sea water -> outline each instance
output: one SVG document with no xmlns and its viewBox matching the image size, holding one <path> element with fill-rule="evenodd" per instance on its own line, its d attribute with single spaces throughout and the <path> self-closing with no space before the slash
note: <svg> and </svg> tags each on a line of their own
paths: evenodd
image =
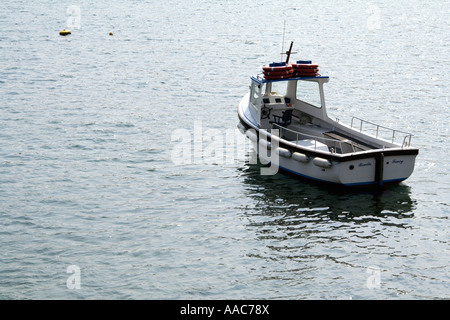
<svg viewBox="0 0 450 320">
<path fill-rule="evenodd" d="M 382 1 L 170 1 L 17 1 L 0 3 L 0 299 L 431 299 L 450 298 L 448 214 L 450 195 L 448 154 L 449 134 L 449 1 Z M 325 87 L 328 115 L 348 124 L 352 115 L 414 134 L 412 145 L 420 149 L 414 173 L 407 181 L 381 192 L 331 189 L 281 174 L 262 176 L 252 148 L 240 148 L 241 134 L 236 130 L 238 101 L 247 93 L 251 76 L 261 72 L 262 65 L 280 60 L 290 41 L 294 41 L 292 60 L 313 60 L 330 80 Z M 63 37 L 58 33 L 68 27 L 73 34 Z"/>
</svg>

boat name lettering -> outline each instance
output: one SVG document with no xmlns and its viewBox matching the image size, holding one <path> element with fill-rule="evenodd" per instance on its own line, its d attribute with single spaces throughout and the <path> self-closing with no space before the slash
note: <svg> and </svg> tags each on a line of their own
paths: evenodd
<svg viewBox="0 0 450 320">
<path fill-rule="evenodd" d="M 403 164 L 403 160 L 397 160 L 395 159 L 391 162 L 396 163 Z"/>
<path fill-rule="evenodd" d="M 361 163 L 357 166 L 361 167 L 366 166 L 371 166 L 371 163 L 369 162 L 365 163 Z"/>
</svg>

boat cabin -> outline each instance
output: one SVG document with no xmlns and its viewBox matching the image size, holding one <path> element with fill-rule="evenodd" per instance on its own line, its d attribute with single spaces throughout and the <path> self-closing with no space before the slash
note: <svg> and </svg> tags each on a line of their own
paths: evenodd
<svg viewBox="0 0 450 320">
<path fill-rule="evenodd" d="M 324 94 L 324 84 L 329 81 L 329 76 L 316 76 L 312 77 L 306 77 L 270 80 L 257 77 L 251 77 L 249 104 L 247 111 L 248 119 L 252 119 L 253 123 L 257 128 L 267 130 L 276 129 L 280 130 L 280 136 L 287 140 L 299 145 L 309 144 L 314 145 L 314 149 L 320 149 L 334 153 L 345 154 L 382 148 L 397 147 L 393 141 L 382 141 L 368 137 L 356 136 L 352 133 L 337 130 L 341 125 L 331 120 L 327 115 Z"/>
<path fill-rule="evenodd" d="M 271 80 L 261 79 L 257 77 L 251 77 L 250 96 L 250 111 L 259 128 L 270 129 L 265 120 L 272 121 L 277 121 L 277 117 L 283 117 L 283 112 L 287 111 L 287 114 L 302 123 L 310 121 L 314 118 L 323 119 L 327 118 L 324 95 L 323 84 L 329 81 L 329 77 L 325 76 L 317 76 L 315 77 L 295 78 L 275 80 Z M 279 123 L 283 124 L 281 118 Z M 284 120 L 288 120 L 287 115 Z"/>
</svg>

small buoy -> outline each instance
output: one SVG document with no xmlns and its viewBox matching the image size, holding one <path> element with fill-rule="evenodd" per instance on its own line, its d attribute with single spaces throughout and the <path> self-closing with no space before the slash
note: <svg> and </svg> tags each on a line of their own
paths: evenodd
<svg viewBox="0 0 450 320">
<path fill-rule="evenodd" d="M 331 168 L 332 164 L 329 160 L 322 158 L 317 157 L 313 159 L 313 163 L 317 166 L 324 168 Z"/>
<path fill-rule="evenodd" d="M 60 33 L 58 33 L 62 36 L 65 36 L 71 34 L 71 31 L 67 29 L 63 29 L 65 30 L 60 31 Z"/>
<path fill-rule="evenodd" d="M 111 36 L 114 34 L 111 32 L 108 34 Z"/>
<path fill-rule="evenodd" d="M 245 132 L 245 133 L 248 138 L 252 141 L 256 142 L 257 140 L 257 136 L 255 132 L 255 130 L 250 129 Z"/>
<path fill-rule="evenodd" d="M 295 152 L 292 155 L 293 159 L 300 162 L 304 163 L 308 163 L 310 160 L 309 156 L 306 155 L 301 153 Z"/>
<path fill-rule="evenodd" d="M 259 147 L 261 147 L 265 149 L 266 150 L 268 150 L 272 148 L 271 142 L 269 142 L 266 140 L 261 138 L 260 140 L 259 138 Z"/>
<path fill-rule="evenodd" d="M 279 155 L 286 158 L 290 158 L 292 154 L 292 152 L 287 149 L 283 148 L 279 148 L 275 149 L 275 152 Z"/>
</svg>

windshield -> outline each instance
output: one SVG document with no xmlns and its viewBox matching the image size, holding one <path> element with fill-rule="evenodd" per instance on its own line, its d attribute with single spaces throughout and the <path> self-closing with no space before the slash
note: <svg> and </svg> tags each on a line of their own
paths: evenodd
<svg viewBox="0 0 450 320">
<path fill-rule="evenodd" d="M 286 81 L 278 81 L 274 82 L 271 82 L 271 87 L 270 94 L 273 95 L 278 95 L 282 96 L 286 95 L 287 90 L 287 86 L 288 82 Z"/>
<path fill-rule="evenodd" d="M 309 104 L 318 108 L 321 108 L 321 100 L 320 96 L 319 85 L 317 82 L 313 81 L 300 81 L 297 81 L 296 98 L 296 99 Z"/>
</svg>

